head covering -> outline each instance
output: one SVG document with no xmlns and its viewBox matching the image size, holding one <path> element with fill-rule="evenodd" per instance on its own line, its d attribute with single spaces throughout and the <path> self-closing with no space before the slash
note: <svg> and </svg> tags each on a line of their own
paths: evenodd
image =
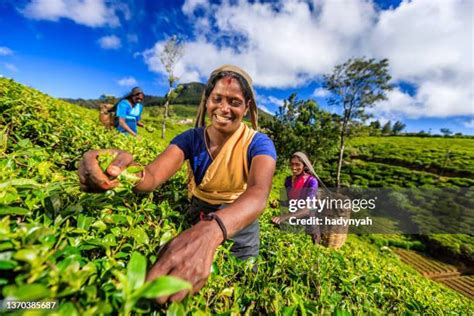
<svg viewBox="0 0 474 316">
<path fill-rule="evenodd" d="M 127 98 L 128 98 L 134 95 L 139 93 L 144 94 L 142 89 L 139 87 L 135 87 L 124 97 Z"/>
<path fill-rule="evenodd" d="M 258 112 L 256 102 L 255 94 L 252 85 L 252 80 L 249 74 L 242 69 L 237 66 L 231 65 L 224 65 L 214 70 L 211 74 L 211 77 L 219 73 L 224 71 L 231 72 L 238 74 L 244 78 L 250 88 L 251 92 L 251 100 L 249 108 L 250 114 L 251 116 L 252 126 L 255 130 L 258 129 Z M 206 107 L 206 101 L 205 92 L 204 90 L 198 110 L 196 121 L 196 127 L 205 127 Z"/>
</svg>

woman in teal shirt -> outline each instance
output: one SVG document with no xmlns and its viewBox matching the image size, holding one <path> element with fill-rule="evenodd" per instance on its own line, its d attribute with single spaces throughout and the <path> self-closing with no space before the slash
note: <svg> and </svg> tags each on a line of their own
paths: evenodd
<svg viewBox="0 0 474 316">
<path fill-rule="evenodd" d="M 143 123 L 140 122 L 143 109 L 142 100 L 143 102 L 144 95 L 143 91 L 138 87 L 134 87 L 128 95 L 117 104 L 116 116 L 118 120 L 117 119 L 116 126 L 118 131 L 122 133 L 128 133 L 134 136 L 137 136 L 137 126 L 144 127 Z"/>
</svg>

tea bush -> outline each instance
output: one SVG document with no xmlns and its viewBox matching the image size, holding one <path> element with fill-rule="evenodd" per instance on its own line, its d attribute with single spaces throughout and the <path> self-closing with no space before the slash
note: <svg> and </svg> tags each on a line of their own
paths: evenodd
<svg viewBox="0 0 474 316">
<path fill-rule="evenodd" d="M 241 262 L 229 255 L 230 241 L 218 248 L 209 282 L 199 293 L 180 302 L 158 307 L 148 298 L 186 288 L 189 284 L 173 278 L 163 278 L 153 283 L 143 283 L 145 272 L 155 261 L 158 248 L 185 228 L 183 213 L 188 206 L 186 195 L 185 174 L 182 170 L 165 185 L 150 194 L 136 195 L 128 190 L 98 194 L 80 193 L 75 165 L 85 151 L 98 148 L 119 148 L 130 151 L 139 162 L 146 164 L 164 149 L 164 144 L 147 137 L 140 139 L 130 138 L 98 126 L 97 113 L 55 99 L 10 80 L 0 78 L 0 224 L 0 275 L 1 296 L 26 300 L 58 300 L 56 313 L 61 315 L 138 314 L 204 315 L 209 314 L 273 314 L 294 315 L 340 313 L 407 314 L 470 314 L 474 309 L 474 303 L 461 295 L 421 277 L 412 269 L 404 265 L 385 247 L 380 248 L 354 236 L 350 237 L 346 245 L 338 251 L 312 245 L 308 236 L 282 232 L 268 223 L 275 211 L 267 209 L 261 219 L 261 255 L 256 262 Z M 284 179 L 284 173 L 277 173 L 271 197 L 276 197 Z M 259 267 L 255 274 L 252 270 L 254 263 Z"/>
</svg>

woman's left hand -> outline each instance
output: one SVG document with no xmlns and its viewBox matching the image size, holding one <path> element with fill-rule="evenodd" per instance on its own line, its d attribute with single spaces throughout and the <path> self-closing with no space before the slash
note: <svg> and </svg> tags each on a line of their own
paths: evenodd
<svg viewBox="0 0 474 316">
<path fill-rule="evenodd" d="M 274 218 L 273 216 L 271 220 L 272 222 L 273 223 L 277 225 L 280 224 L 281 220 L 280 216 L 274 216 Z"/>
<path fill-rule="evenodd" d="M 193 293 L 198 292 L 204 285 L 208 278 L 216 249 L 223 242 L 223 235 L 216 221 L 202 221 L 191 228 L 183 232 L 167 244 L 161 252 L 158 260 L 149 272 L 147 276 L 147 281 L 151 281 L 160 276 L 165 275 L 169 275 L 181 278 L 191 283 L 193 288 Z M 161 304 L 171 301 L 180 301 L 188 295 L 188 291 L 182 291 L 171 296 L 161 297 L 157 298 L 157 302 Z"/>
</svg>

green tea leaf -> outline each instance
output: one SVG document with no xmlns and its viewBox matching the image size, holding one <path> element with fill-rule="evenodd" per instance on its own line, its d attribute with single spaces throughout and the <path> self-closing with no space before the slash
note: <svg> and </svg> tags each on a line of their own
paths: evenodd
<svg viewBox="0 0 474 316">
<path fill-rule="evenodd" d="M 146 268 L 147 264 L 146 259 L 144 256 L 137 252 L 133 252 L 129 263 L 127 267 L 127 277 L 129 286 L 131 290 L 134 290 L 141 287 L 144 283 L 146 272 Z"/>
<path fill-rule="evenodd" d="M 181 303 L 173 302 L 169 307 L 167 311 L 166 312 L 166 316 L 183 316 L 185 315 L 185 311 L 183 306 Z"/>
<path fill-rule="evenodd" d="M 25 215 L 29 213 L 31 212 L 28 209 L 20 207 L 2 206 L 0 206 L 0 215 Z"/>
<path fill-rule="evenodd" d="M 148 283 L 144 286 L 145 288 L 141 294 L 141 297 L 150 298 L 158 298 L 156 297 L 171 295 L 179 292 L 183 290 L 192 290 L 192 285 L 188 282 L 176 277 L 170 276 L 162 276 Z"/>
<path fill-rule="evenodd" d="M 104 151 L 106 152 L 101 152 L 98 157 L 99 164 L 103 172 L 107 172 L 106 171 L 108 167 L 115 159 L 117 155 L 118 154 L 110 151 Z"/>
<path fill-rule="evenodd" d="M 11 260 L 0 260 L 0 270 L 10 270 L 16 267 L 19 264 L 15 261 Z"/>
<path fill-rule="evenodd" d="M 132 229 L 131 235 L 138 244 L 148 244 L 149 242 L 149 238 L 145 231 L 141 228 L 139 227 Z"/>
<path fill-rule="evenodd" d="M 3 294 L 10 298 L 14 298 L 18 300 L 38 300 L 50 296 L 50 291 L 45 285 L 41 284 L 26 284 L 19 286 L 8 286 L 4 288 Z"/>
<path fill-rule="evenodd" d="M 14 256 L 14 257 L 16 260 L 25 261 L 31 263 L 36 260 L 38 256 L 39 250 L 35 249 L 20 249 Z"/>
<path fill-rule="evenodd" d="M 107 247 L 108 246 L 116 246 L 116 239 L 114 235 L 112 234 L 107 234 L 101 241 L 101 243 L 102 245 Z"/>
</svg>

